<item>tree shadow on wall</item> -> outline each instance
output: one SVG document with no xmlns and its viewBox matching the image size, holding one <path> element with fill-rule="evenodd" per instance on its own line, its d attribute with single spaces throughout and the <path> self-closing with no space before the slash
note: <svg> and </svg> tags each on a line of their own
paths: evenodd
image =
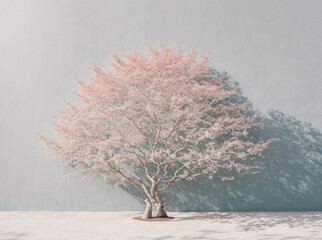
<svg viewBox="0 0 322 240">
<path fill-rule="evenodd" d="M 259 159 L 254 163 L 260 168 L 260 173 L 252 175 L 235 175 L 235 180 L 231 181 L 223 181 L 216 179 L 199 178 L 189 182 L 177 182 L 172 185 L 168 192 L 162 192 L 162 196 L 168 204 L 167 210 L 174 211 L 322 211 L 322 134 L 317 129 L 313 128 L 310 124 L 299 121 L 278 111 L 271 110 L 267 116 L 261 115 L 260 120 L 265 123 L 265 128 L 257 132 L 256 136 L 265 139 L 278 138 L 279 140 L 272 143 L 269 149 L 265 150 L 263 159 Z M 135 198 L 143 203 L 145 195 L 130 186 L 122 188 Z"/>
</svg>

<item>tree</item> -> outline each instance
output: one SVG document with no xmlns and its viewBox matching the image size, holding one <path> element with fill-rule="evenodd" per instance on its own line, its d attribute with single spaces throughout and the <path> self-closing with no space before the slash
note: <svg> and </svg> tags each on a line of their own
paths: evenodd
<svg viewBox="0 0 322 240">
<path fill-rule="evenodd" d="M 65 163 L 78 169 L 77 173 L 82 173 L 90 178 L 98 176 L 109 182 L 119 185 L 131 184 L 146 195 L 146 210 L 142 218 L 150 218 L 152 214 L 152 205 L 156 207 L 156 217 L 166 217 L 165 206 L 160 193 L 167 190 L 175 181 L 192 180 L 199 176 L 219 177 L 223 180 L 231 179 L 224 173 L 233 170 L 243 174 L 256 172 L 256 167 L 246 164 L 246 160 L 258 158 L 270 141 L 254 141 L 249 134 L 250 129 L 264 126 L 257 120 L 257 114 L 247 110 L 247 101 L 234 101 L 238 92 L 230 83 L 227 73 L 219 73 L 207 66 L 209 57 L 198 58 L 193 48 L 188 54 L 181 50 L 173 51 L 167 46 L 156 50 L 149 46 L 149 50 L 146 55 L 133 51 L 122 56 L 114 55 L 110 71 L 104 72 L 101 67 L 93 65 L 94 74 L 88 83 L 78 81 L 80 89 L 76 94 L 78 101 L 74 104 L 66 102 L 69 107 L 60 110 L 60 116 L 53 121 L 54 128 L 58 135 L 59 140 L 52 140 L 39 136 L 47 145 L 59 163 Z"/>
</svg>

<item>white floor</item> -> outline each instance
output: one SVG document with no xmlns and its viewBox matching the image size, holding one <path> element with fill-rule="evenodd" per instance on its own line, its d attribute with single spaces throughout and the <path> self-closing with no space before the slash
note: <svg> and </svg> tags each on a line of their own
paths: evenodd
<svg viewBox="0 0 322 240">
<path fill-rule="evenodd" d="M 294 239 L 322 239 L 322 212 L 266 212 L 244 213 L 179 213 L 175 212 L 168 214 L 176 219 L 165 222 L 145 222 L 133 220 L 132 218 L 141 214 L 137 212 L 0 212 L 0 240 L 65 240 L 69 239 L 74 240 L 141 239 L 166 240 L 183 239 L 187 240 L 192 239 L 200 240 L 205 239 L 225 239 L 229 240 L 240 239 L 281 239 L 285 240 Z"/>
</svg>

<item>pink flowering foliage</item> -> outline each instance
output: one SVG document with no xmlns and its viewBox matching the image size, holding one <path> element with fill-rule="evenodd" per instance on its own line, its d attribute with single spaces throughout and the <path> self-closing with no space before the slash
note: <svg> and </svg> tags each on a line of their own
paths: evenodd
<svg viewBox="0 0 322 240">
<path fill-rule="evenodd" d="M 201 175 L 206 175 L 211 178 L 220 176 L 223 181 L 231 178 L 222 175 L 222 171 L 234 170 L 242 174 L 253 173 L 257 167 L 245 164 L 246 161 L 260 157 L 270 141 L 254 141 L 248 132 L 252 129 L 264 126 L 257 119 L 257 114 L 249 114 L 247 102 L 239 103 L 232 100 L 237 93 L 235 88 L 229 87 L 229 80 L 226 73 L 216 73 L 207 65 L 209 57 L 198 57 L 194 49 L 186 53 L 179 49 L 173 52 L 168 46 L 153 50 L 150 46 L 146 55 L 133 51 L 122 56 L 114 55 L 110 70 L 105 73 L 99 65 L 91 67 L 94 73 L 89 82 L 79 81 L 80 90 L 76 92 L 77 98 L 76 104 L 67 103 L 68 108 L 60 110 L 60 116 L 53 121 L 54 128 L 58 135 L 58 140 L 50 140 L 42 136 L 39 136 L 47 145 L 59 163 L 65 163 L 78 169 L 78 172 L 85 174 L 89 177 L 99 176 L 106 181 L 121 185 L 129 183 L 144 191 L 151 203 L 161 203 L 159 192 L 166 190 L 173 182 L 183 180 L 192 180 Z M 144 172 L 144 175 L 137 175 L 138 171 Z"/>
</svg>

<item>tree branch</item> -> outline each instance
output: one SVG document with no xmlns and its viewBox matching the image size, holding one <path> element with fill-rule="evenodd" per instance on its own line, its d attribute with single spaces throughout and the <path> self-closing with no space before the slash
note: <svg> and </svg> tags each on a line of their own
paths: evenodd
<svg viewBox="0 0 322 240">
<path fill-rule="evenodd" d="M 161 181 L 158 183 L 169 183 L 173 182 L 176 178 L 179 172 L 184 168 L 186 167 L 184 165 L 182 166 L 175 171 L 174 176 L 170 179 L 166 181 Z"/>
<path fill-rule="evenodd" d="M 158 127 L 158 129 L 155 143 L 153 147 L 152 151 L 154 154 L 155 149 L 157 146 L 158 145 L 161 131 L 161 125 L 159 120 L 155 113 L 153 113 L 155 119 L 156 119 Z"/>
<path fill-rule="evenodd" d="M 139 162 L 142 167 L 144 167 L 144 165 L 141 160 L 142 157 L 144 160 L 144 156 L 142 156 L 136 153 L 135 152 L 132 147 L 132 151 L 123 150 L 124 152 L 131 153 L 135 154 L 137 159 L 138 159 Z"/>
<path fill-rule="evenodd" d="M 149 142 L 151 149 L 151 150 L 153 149 L 153 145 L 151 137 L 146 134 L 141 128 L 141 127 L 137 125 L 137 123 L 132 119 L 134 118 L 129 117 L 129 116 L 122 112 L 127 119 L 135 126 L 144 137 L 146 137 Z"/>
<path fill-rule="evenodd" d="M 138 188 L 139 189 L 144 189 L 145 184 L 140 180 L 134 177 L 129 177 L 127 176 L 122 172 L 111 164 L 105 159 L 104 158 L 104 162 L 108 165 L 111 170 L 117 173 L 129 181 L 134 184 L 134 186 Z M 142 185 L 142 187 L 137 184 L 136 181 Z"/>
<path fill-rule="evenodd" d="M 170 162 L 168 163 L 167 163 L 164 169 L 164 173 L 165 171 L 164 175 L 161 176 L 159 180 L 158 178 L 157 184 L 159 184 L 168 174 L 168 169 L 171 164 L 171 162 Z"/>
<path fill-rule="evenodd" d="M 174 155 L 175 154 L 176 154 L 181 151 L 186 149 L 190 149 L 195 147 L 200 143 L 198 142 L 202 141 L 202 138 L 200 138 L 197 142 L 192 145 L 188 146 L 187 142 L 185 142 L 184 146 L 175 151 Z"/>
<path fill-rule="evenodd" d="M 168 140 L 175 131 L 179 129 L 180 128 L 175 126 L 179 123 L 179 119 L 181 118 L 178 118 L 173 126 L 171 131 L 170 132 L 167 136 L 167 137 L 164 138 L 166 148 L 168 149 Z"/>
</svg>

